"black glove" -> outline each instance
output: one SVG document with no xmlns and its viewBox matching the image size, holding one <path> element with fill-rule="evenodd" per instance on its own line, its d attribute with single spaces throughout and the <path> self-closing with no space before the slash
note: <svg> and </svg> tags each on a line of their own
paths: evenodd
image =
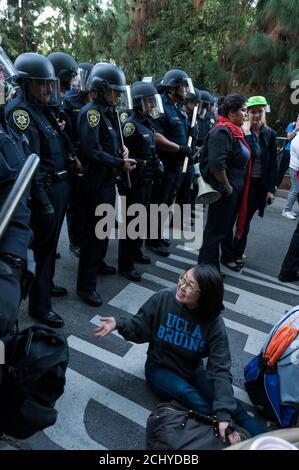
<svg viewBox="0 0 299 470">
<path fill-rule="evenodd" d="M 191 158 L 192 156 L 192 151 L 190 147 L 186 146 L 180 146 L 179 148 L 179 152 L 178 152 L 180 159 L 179 157 L 180 162 L 181 160 L 183 161 L 185 157 L 187 157 Z"/>
<path fill-rule="evenodd" d="M 193 140 L 196 140 L 197 138 L 197 133 L 198 135 L 197 130 L 195 126 L 191 128 L 189 128 L 188 134 L 191 138 L 192 137 Z"/>
<path fill-rule="evenodd" d="M 155 163 L 155 173 L 156 175 L 159 180 L 163 180 L 162 179 L 164 175 L 164 167 L 163 162 L 159 159 L 157 159 Z"/>
<path fill-rule="evenodd" d="M 45 205 L 42 206 L 39 212 L 40 218 L 43 222 L 48 222 L 50 223 L 54 221 L 55 215 L 55 211 L 53 206 L 50 202 L 49 204 Z"/>
</svg>

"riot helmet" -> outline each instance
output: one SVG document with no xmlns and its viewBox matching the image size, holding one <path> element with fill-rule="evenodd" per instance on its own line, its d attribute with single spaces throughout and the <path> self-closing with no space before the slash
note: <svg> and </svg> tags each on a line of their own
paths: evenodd
<svg viewBox="0 0 299 470">
<path fill-rule="evenodd" d="M 126 85 L 126 78 L 122 69 L 113 64 L 106 62 L 102 62 L 94 65 L 91 71 L 89 79 L 89 85 L 91 92 L 92 99 L 102 102 L 109 106 L 117 107 L 120 109 L 132 109 L 132 100 L 130 86 Z"/>
<path fill-rule="evenodd" d="M 197 113 L 200 114 L 202 109 L 202 96 L 200 91 L 198 88 L 194 87 L 194 91 L 192 94 L 191 92 L 187 93 L 184 99 L 184 105 L 192 112 L 194 108 L 197 104 L 198 107 L 198 109 Z"/>
<path fill-rule="evenodd" d="M 76 80 L 76 88 L 78 89 L 79 93 L 87 93 L 88 91 L 88 82 L 91 71 L 94 65 L 95 64 L 87 63 L 78 63 L 78 68 Z"/>
<path fill-rule="evenodd" d="M 78 67 L 77 63 L 74 58 L 70 55 L 66 53 L 60 52 L 52 52 L 47 57 L 54 67 L 55 75 L 59 78 L 62 91 L 67 91 L 70 89 L 72 81 L 76 78 L 77 74 Z"/>
<path fill-rule="evenodd" d="M 15 87 L 15 80 L 17 76 L 17 72 L 13 64 L 6 54 L 2 47 L 0 45 L 0 107 L 4 107 L 9 100 L 12 93 Z"/>
<path fill-rule="evenodd" d="M 177 90 L 171 94 L 180 100 L 184 99 L 187 93 L 193 93 L 194 91 L 192 80 L 184 70 L 178 69 L 172 69 L 167 72 L 164 76 L 160 85 L 164 88 L 168 89 L 169 88 L 174 88 Z"/>
<path fill-rule="evenodd" d="M 212 101 L 212 95 L 206 90 L 199 90 L 201 94 L 202 104 L 202 108 L 205 109 L 206 109 L 211 105 Z"/>
<path fill-rule="evenodd" d="M 60 104 L 60 94 L 59 81 L 55 74 L 55 73 L 52 63 L 45 57 L 36 53 L 23 53 L 18 56 L 14 64 L 18 74 L 18 79 L 24 91 L 24 99 L 29 105 L 56 106 Z"/>
<path fill-rule="evenodd" d="M 131 90 L 134 108 L 140 109 L 144 115 L 149 115 L 155 118 L 161 115 L 160 114 L 164 112 L 161 98 L 152 82 L 144 81 L 137 81 L 132 85 Z"/>
</svg>

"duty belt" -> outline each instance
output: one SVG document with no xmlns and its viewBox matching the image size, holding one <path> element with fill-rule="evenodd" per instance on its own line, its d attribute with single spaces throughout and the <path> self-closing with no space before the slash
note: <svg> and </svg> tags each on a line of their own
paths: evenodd
<svg viewBox="0 0 299 470">
<path fill-rule="evenodd" d="M 43 173 L 43 181 L 45 185 L 50 186 L 54 183 L 58 181 L 64 180 L 69 178 L 69 175 L 67 170 L 62 170 L 62 171 L 50 173 Z"/>
</svg>

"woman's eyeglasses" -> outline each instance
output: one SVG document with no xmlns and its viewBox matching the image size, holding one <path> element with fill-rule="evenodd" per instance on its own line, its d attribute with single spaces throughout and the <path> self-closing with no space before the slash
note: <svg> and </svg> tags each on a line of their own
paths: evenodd
<svg viewBox="0 0 299 470">
<path fill-rule="evenodd" d="M 186 273 L 184 273 L 180 275 L 179 278 L 178 282 L 179 286 L 181 286 L 185 284 L 188 289 L 189 289 L 190 293 L 199 293 L 202 291 L 198 288 L 193 287 L 191 283 L 190 282 L 186 277 Z"/>
</svg>

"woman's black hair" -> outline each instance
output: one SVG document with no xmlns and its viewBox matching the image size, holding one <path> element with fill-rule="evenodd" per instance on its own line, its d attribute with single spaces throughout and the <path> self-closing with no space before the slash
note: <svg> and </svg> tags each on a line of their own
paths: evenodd
<svg viewBox="0 0 299 470">
<path fill-rule="evenodd" d="M 219 116 L 223 116 L 224 115 L 223 112 L 222 106 L 224 102 L 224 101 L 226 98 L 227 97 L 223 95 L 219 97 L 217 101 L 218 114 Z"/>
<path fill-rule="evenodd" d="M 223 114 L 223 116 L 227 117 L 228 116 L 230 111 L 236 111 L 239 109 L 243 108 L 246 104 L 247 100 L 246 97 L 240 94 L 233 94 L 226 96 L 226 97 L 221 105 L 221 110 Z"/>
<path fill-rule="evenodd" d="M 219 272 L 215 266 L 206 264 L 199 264 L 191 267 L 187 270 L 193 269 L 193 275 L 198 284 L 201 291 L 199 300 L 200 318 L 205 322 L 210 322 L 220 314 L 222 309 L 224 292 L 223 280 Z"/>
</svg>

